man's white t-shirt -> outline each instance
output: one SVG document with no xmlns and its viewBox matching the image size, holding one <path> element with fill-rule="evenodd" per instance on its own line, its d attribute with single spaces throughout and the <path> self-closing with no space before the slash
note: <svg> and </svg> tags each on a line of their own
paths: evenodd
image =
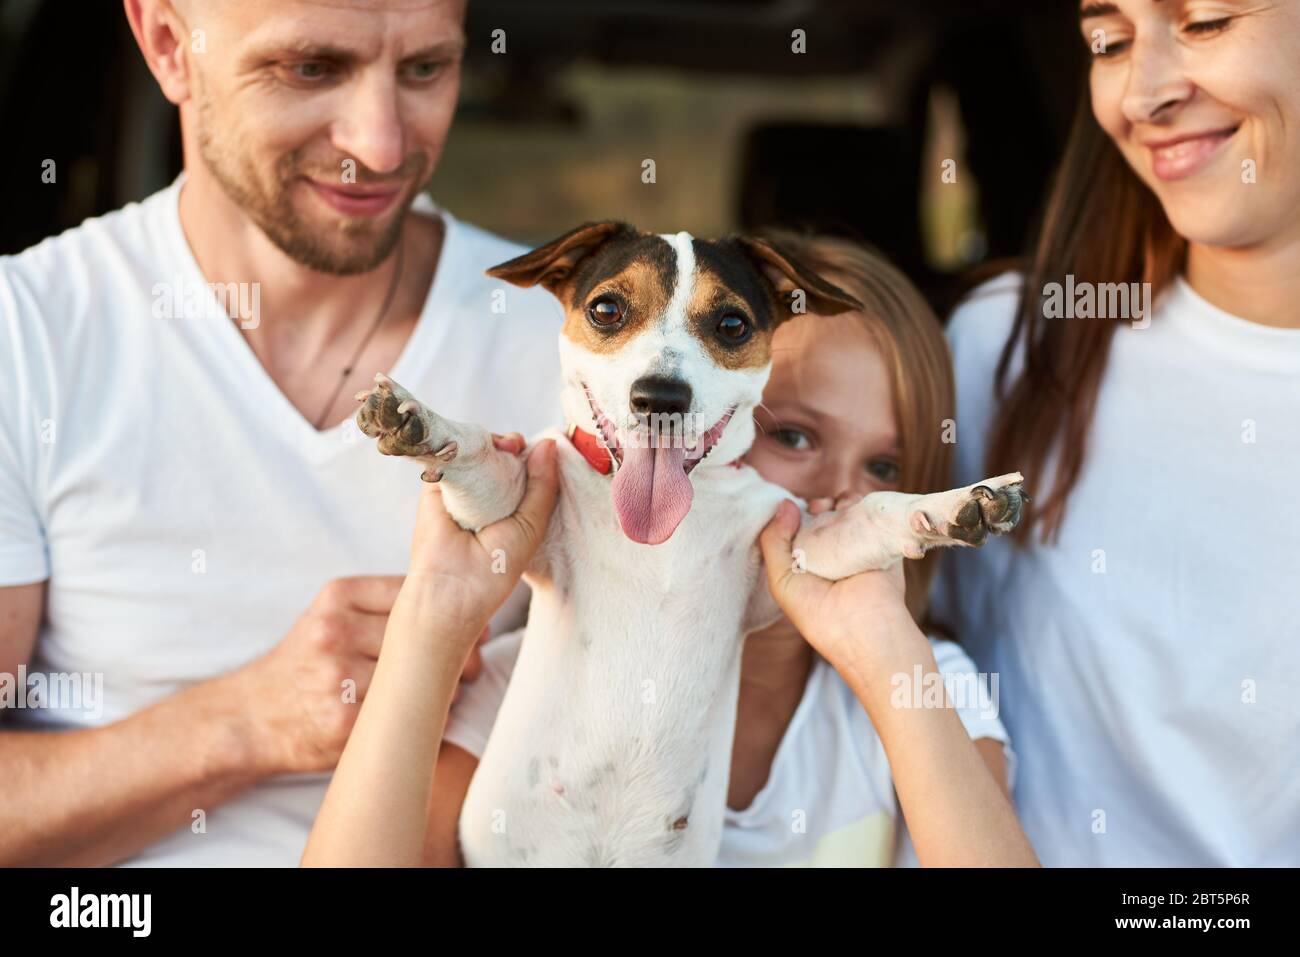
<svg viewBox="0 0 1300 957">
<path fill-rule="evenodd" d="M 183 179 L 140 203 L 95 219 L 0 263 L 0 586 L 48 580 L 48 611 L 27 672 L 102 675 L 102 700 L 90 705 L 10 710 L 5 727 L 76 728 L 112 723 L 189 686 L 244 665 L 275 646 L 328 580 L 344 575 L 404 573 L 421 482 L 412 462 L 381 456 L 350 420 L 319 433 L 284 397 L 250 350 L 234 321 L 207 308 L 173 308 L 177 302 L 209 305 L 211 295 L 182 232 L 177 207 Z M 484 277 L 484 270 L 524 250 L 451 217 L 423 196 L 414 208 L 445 222 L 445 242 L 424 310 L 391 375 L 442 414 L 497 430 L 532 434 L 562 421 L 557 341 L 563 310 L 545 291 L 511 288 Z M 196 823 L 144 851 L 131 863 L 157 865 L 296 865 L 329 779 L 322 774 L 275 778 L 196 818 Z"/>
<path fill-rule="evenodd" d="M 1003 715 L 1022 762 L 1015 795 L 1022 822 L 1043 863 L 1050 865 L 1151 866 L 1300 865 L 1300 507 L 1300 330 L 1271 328 L 1233 317 L 1205 301 L 1181 278 L 1159 299 L 1146 329 L 1124 324 L 1115 333 L 1090 433 L 1084 469 L 1068 501 L 1059 543 L 1016 548 L 1007 539 L 946 553 L 932 606 L 984 670 L 1001 675 Z M 979 481 L 994 411 L 994 370 L 1012 324 L 1020 280 L 1007 275 L 987 285 L 953 315 L 950 327 L 958 393 L 957 484 Z M 1050 486 L 1047 476 L 1026 475 L 1026 489 L 1040 500 Z"/>
<path fill-rule="evenodd" d="M 718 866 L 886 866 L 895 860 L 895 823 L 898 810 L 889 766 L 882 744 L 863 706 L 830 664 L 818 656 L 809 675 L 803 695 L 780 742 L 767 781 L 747 809 L 726 809 Z M 451 710 L 443 739 L 481 758 L 506 689 L 524 633 L 520 630 L 490 639 L 482 648 L 483 669 L 476 681 L 465 686 Z M 971 660 L 951 641 L 931 641 L 936 661 L 958 715 L 972 739 L 989 738 L 1003 742 L 1009 775 L 1014 775 L 1016 760 L 997 714 L 998 698 L 995 688 L 976 675 Z M 900 862 L 915 863 L 909 844 L 903 841 Z"/>
</svg>

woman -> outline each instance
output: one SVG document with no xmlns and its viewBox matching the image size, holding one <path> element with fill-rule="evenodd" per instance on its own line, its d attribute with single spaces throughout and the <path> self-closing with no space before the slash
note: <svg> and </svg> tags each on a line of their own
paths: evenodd
<svg viewBox="0 0 1300 957">
<path fill-rule="evenodd" d="M 1300 69 L 1300 0 L 1185 3 L 1113 0 L 1080 7 L 1083 38 L 1092 50 L 1089 106 L 1078 118 L 1030 260 L 1021 274 L 989 283 L 956 312 L 950 327 L 958 385 L 957 480 L 1011 464 L 1025 473 L 1035 501 L 1018 543 L 946 556 L 935 606 L 982 665 L 1001 675 L 1006 719 L 1022 762 L 1016 793 L 1026 830 L 1047 865 L 1257 865 L 1300 864 L 1300 712 L 1292 685 L 1300 671 L 1300 509 Z"/>
<path fill-rule="evenodd" d="M 923 617 L 932 562 L 908 563 L 906 595 L 902 565 L 831 584 L 808 574 L 793 574 L 790 540 L 798 521 L 790 505 L 771 522 L 761 541 L 772 590 L 791 619 L 749 638 L 742 662 L 740 701 L 720 864 L 867 864 L 888 862 L 899 803 L 908 821 L 921 864 L 1035 864 L 1006 796 L 1007 740 L 986 690 L 971 676 L 953 691 L 983 690 L 956 704 L 914 707 L 896 697 L 922 675 L 974 671 L 968 659 L 950 642 L 929 642 L 916 623 Z M 747 459 L 762 475 L 807 498 L 903 487 L 927 492 L 948 487 L 949 451 L 934 424 L 952 416 L 951 370 L 939 325 L 914 289 L 884 261 L 849 243 L 784 236 L 779 241 L 810 268 L 854 294 L 868 306 L 863 312 L 834 317 L 802 316 L 788 321 L 775 333 L 772 373 L 758 417 L 763 432 Z M 419 862 L 443 864 L 459 864 L 456 829 L 461 802 L 500 705 L 521 637 L 515 633 L 485 646 L 483 673 L 456 704 L 431 783 L 427 779 L 446 697 L 410 704 L 434 666 L 401 652 L 404 670 L 378 673 L 315 829 L 305 863 Z M 404 614 L 392 622 L 383 649 L 411 647 L 413 622 Z M 410 811 L 428 805 L 428 827 Z M 427 509 L 424 522 L 450 523 Z M 401 786 L 411 793 L 401 804 L 393 792 Z M 404 762 L 397 774 L 384 770 L 389 762 Z M 851 632 L 845 621 L 866 623 Z"/>
</svg>

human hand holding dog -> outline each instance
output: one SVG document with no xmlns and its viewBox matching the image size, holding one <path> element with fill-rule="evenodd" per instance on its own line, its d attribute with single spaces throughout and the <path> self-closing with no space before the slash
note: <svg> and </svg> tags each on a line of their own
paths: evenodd
<svg viewBox="0 0 1300 957">
<path fill-rule="evenodd" d="M 800 634 L 850 683 L 861 682 L 864 687 L 877 691 L 888 688 L 888 676 L 931 652 L 924 635 L 916 626 L 906 606 L 902 562 L 882 570 L 864 572 L 833 582 L 804 570 L 797 561 L 793 541 L 800 528 L 799 509 L 790 499 L 782 502 L 759 538 L 770 594 Z M 814 502 L 809 510 L 816 514 L 842 503 Z"/>
<path fill-rule="evenodd" d="M 805 639 L 837 670 L 866 710 L 886 752 L 899 800 L 921 864 L 928 866 L 1036 866 L 1038 862 L 1010 804 L 945 695 L 941 706 L 899 706 L 890 700 L 894 676 L 939 673 L 928 641 L 912 619 L 904 601 L 904 578 L 901 561 L 886 569 L 864 572 L 833 582 L 798 568 L 793 543 L 800 526 L 799 509 L 785 499 L 759 538 L 771 595 Z"/>
<path fill-rule="evenodd" d="M 555 440 L 539 442 L 527 458 L 527 483 L 523 499 L 513 514 L 474 533 L 464 530 L 447 514 L 438 483 L 424 484 L 412 544 L 411 561 L 402 592 L 427 601 L 444 634 L 464 641 L 479 637 L 491 617 L 509 595 L 543 539 L 558 492 Z M 494 436 L 495 447 L 519 456 L 525 444 L 520 435 Z"/>
<path fill-rule="evenodd" d="M 558 494 L 557 452 L 553 440 L 546 440 L 533 449 L 526 462 L 527 480 L 523 498 L 514 514 L 474 532 L 464 530 L 448 515 L 436 484 L 427 485 L 422 492 L 408 573 L 392 606 L 369 696 L 344 749 L 303 856 L 303 865 L 416 865 L 421 863 L 434 775 L 450 702 L 467 657 L 490 618 L 510 593 L 544 537 Z M 498 449 L 521 455 L 522 438 L 493 437 Z"/>
</svg>

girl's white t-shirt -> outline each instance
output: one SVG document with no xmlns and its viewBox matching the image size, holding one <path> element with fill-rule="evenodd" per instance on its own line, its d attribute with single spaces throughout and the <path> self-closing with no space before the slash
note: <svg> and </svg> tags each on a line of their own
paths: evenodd
<svg viewBox="0 0 1300 957">
<path fill-rule="evenodd" d="M 745 810 L 727 809 L 717 866 L 886 866 L 892 862 L 915 863 L 905 837 L 896 855 L 894 838 L 898 808 L 888 763 L 882 744 L 861 703 L 832 667 L 818 656 L 809 675 L 803 695 L 782 738 L 765 785 Z M 479 758 L 483 753 L 522 641 L 522 629 L 491 639 L 482 647 L 483 669 L 476 681 L 463 687 L 449 717 L 443 738 Z M 960 647 L 948 641 L 931 640 L 936 660 L 954 708 L 972 739 L 989 738 L 1002 742 L 1009 774 L 1014 774 L 1015 758 L 997 712 L 999 697 L 996 684 L 984 681 Z M 897 690 L 920 702 L 927 689 L 923 684 L 908 683 Z"/>
<path fill-rule="evenodd" d="M 1023 824 L 1044 864 L 1083 866 L 1300 866 L 1300 493 L 1300 329 L 1271 328 L 1237 318 L 1206 302 L 1181 278 L 1158 300 L 1145 329 L 1124 322 L 1115 332 L 1090 432 L 1084 468 L 1068 502 L 1059 542 L 1018 548 L 1005 538 L 945 554 L 931 605 L 984 670 L 1000 674 L 1004 717 L 1022 762 L 1015 796 Z M 979 481 L 994 411 L 994 371 L 1013 321 L 1020 280 L 1006 275 L 982 288 L 954 314 L 949 327 L 958 391 L 956 483 Z M 1026 475 L 1026 489 L 1040 502 L 1050 486 L 1047 475 Z"/>
<path fill-rule="evenodd" d="M 47 696 L 47 706 L 7 708 L 5 727 L 86 728 L 115 722 L 185 688 L 240 667 L 275 647 L 329 579 L 351 575 L 402 574 L 406 569 L 421 483 L 411 462 L 379 455 L 350 419 L 319 432 L 286 400 L 212 295 L 186 241 L 177 211 L 183 179 L 143 201 L 93 220 L 0 262 L 0 586 L 48 580 L 47 611 L 25 678 L 29 684 L 55 675 L 68 693 Z M 457 220 L 422 195 L 412 215 L 440 216 L 445 227 L 444 243 L 424 310 L 390 374 L 443 415 L 529 436 L 562 421 L 558 343 L 563 310 L 546 291 L 507 286 L 484 275 L 484 270 L 525 250 Z M 326 774 L 269 779 L 216 808 L 198 808 L 193 822 L 130 861 L 152 865 L 296 865 L 329 780 Z"/>
</svg>

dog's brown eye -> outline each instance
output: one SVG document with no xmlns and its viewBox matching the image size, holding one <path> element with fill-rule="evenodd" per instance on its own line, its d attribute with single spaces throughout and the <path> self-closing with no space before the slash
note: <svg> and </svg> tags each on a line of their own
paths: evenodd
<svg viewBox="0 0 1300 957">
<path fill-rule="evenodd" d="M 623 311 L 621 305 L 611 297 L 601 297 L 592 302 L 588 308 L 588 313 L 590 320 L 598 325 L 607 326 L 617 323 L 623 316 Z"/>
<path fill-rule="evenodd" d="M 722 317 L 717 326 L 717 332 L 722 339 L 731 344 L 738 344 L 743 342 L 748 338 L 750 331 L 749 323 L 739 315 L 729 314 Z"/>
</svg>

